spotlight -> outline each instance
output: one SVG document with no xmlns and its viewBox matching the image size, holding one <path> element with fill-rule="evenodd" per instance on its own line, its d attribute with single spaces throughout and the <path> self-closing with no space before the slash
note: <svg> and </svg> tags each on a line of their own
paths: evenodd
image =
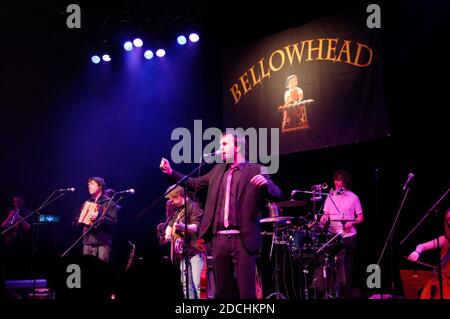
<svg viewBox="0 0 450 319">
<path fill-rule="evenodd" d="M 108 62 L 112 61 L 111 60 L 111 58 L 109 54 L 104 54 L 102 57 L 103 61 Z"/>
<path fill-rule="evenodd" d="M 137 39 L 134 39 L 133 43 L 135 47 L 142 47 L 143 43 L 143 41 L 139 38 L 135 38 Z"/>
<path fill-rule="evenodd" d="M 198 34 L 194 33 L 191 33 L 189 36 L 190 41 L 193 42 L 197 42 L 199 41 L 199 37 Z"/>
<path fill-rule="evenodd" d="M 133 45 L 131 41 L 126 41 L 128 42 L 125 42 L 123 46 L 126 51 L 130 51 L 133 50 Z"/>
<path fill-rule="evenodd" d="M 149 60 L 153 58 L 154 55 L 152 51 L 150 50 L 146 50 L 144 53 L 144 57 Z"/>
<path fill-rule="evenodd" d="M 99 56 L 95 55 L 91 57 L 91 60 L 94 64 L 98 64 L 101 60 Z"/>
<path fill-rule="evenodd" d="M 187 42 L 187 40 L 185 36 L 181 35 L 179 37 L 178 35 L 177 41 L 179 45 L 185 45 Z"/>
<path fill-rule="evenodd" d="M 165 50 L 163 49 L 159 49 L 156 51 L 156 55 L 159 57 L 161 57 L 165 56 Z"/>
</svg>

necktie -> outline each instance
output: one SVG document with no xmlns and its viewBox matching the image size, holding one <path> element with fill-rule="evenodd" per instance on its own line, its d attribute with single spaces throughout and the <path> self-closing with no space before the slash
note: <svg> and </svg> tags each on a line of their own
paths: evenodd
<svg viewBox="0 0 450 319">
<path fill-rule="evenodd" d="M 229 215 L 229 205 L 231 188 L 231 184 L 233 172 L 238 168 L 236 167 L 230 167 L 227 178 L 226 191 L 225 196 L 224 215 L 224 227 L 227 228 L 229 227 L 229 219 L 228 221 Z"/>
</svg>

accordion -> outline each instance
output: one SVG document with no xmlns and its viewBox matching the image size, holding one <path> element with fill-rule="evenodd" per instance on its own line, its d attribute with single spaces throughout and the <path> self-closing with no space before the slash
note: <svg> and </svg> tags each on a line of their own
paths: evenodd
<svg viewBox="0 0 450 319">
<path fill-rule="evenodd" d="M 102 210 L 102 206 L 98 204 L 91 202 L 86 201 L 83 205 L 80 216 L 79 215 L 78 223 L 84 224 L 88 226 L 92 225 L 94 220 L 99 216 L 99 212 L 101 214 Z"/>
</svg>

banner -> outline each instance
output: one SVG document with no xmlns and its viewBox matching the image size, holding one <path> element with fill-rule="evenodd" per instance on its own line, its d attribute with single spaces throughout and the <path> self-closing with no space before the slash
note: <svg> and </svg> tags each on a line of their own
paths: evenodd
<svg viewBox="0 0 450 319">
<path fill-rule="evenodd" d="M 280 128 L 280 154 L 354 143 L 389 135 L 381 68 L 381 48 L 377 39 L 377 31 L 367 28 L 365 18 L 349 16 L 321 18 L 297 28 L 293 28 L 250 44 L 230 50 L 223 55 L 223 96 L 225 128 Z"/>
</svg>

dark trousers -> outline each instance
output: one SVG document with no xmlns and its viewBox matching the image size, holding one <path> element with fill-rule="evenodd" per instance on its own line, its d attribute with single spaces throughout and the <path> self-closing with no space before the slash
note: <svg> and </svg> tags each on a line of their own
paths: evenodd
<svg viewBox="0 0 450 319">
<path fill-rule="evenodd" d="M 111 247 L 110 245 L 102 245 L 98 246 L 96 245 L 87 245 L 86 243 L 83 247 L 83 255 L 89 255 L 94 256 L 107 263 L 109 263 L 110 259 Z"/>
<path fill-rule="evenodd" d="M 218 235 L 213 237 L 212 244 L 213 265 L 216 288 L 216 298 L 221 299 L 256 299 L 256 283 L 255 279 L 256 265 L 256 256 L 249 255 L 243 246 L 239 235 Z"/>
<path fill-rule="evenodd" d="M 337 268 L 338 276 L 337 280 L 340 284 L 341 290 L 341 294 L 340 292 L 342 298 L 350 298 L 353 290 L 353 273 L 355 260 L 356 244 L 357 246 L 356 236 L 352 236 L 343 239 L 343 249 L 340 253 L 338 259 L 338 270 Z"/>
</svg>

